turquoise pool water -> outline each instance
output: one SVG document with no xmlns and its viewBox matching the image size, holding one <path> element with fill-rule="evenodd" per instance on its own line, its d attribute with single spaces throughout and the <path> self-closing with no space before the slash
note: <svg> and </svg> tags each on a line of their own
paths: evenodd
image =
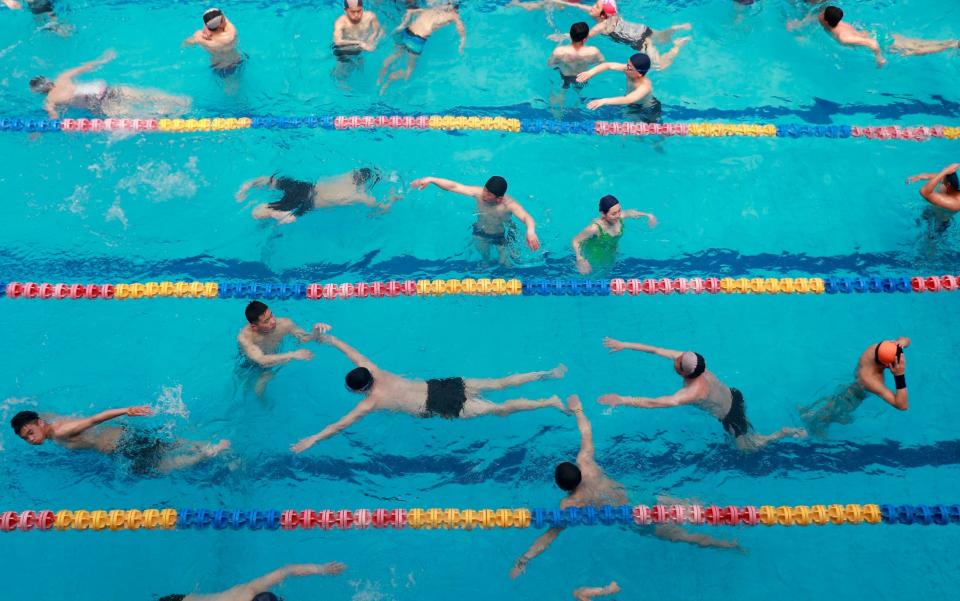
<svg viewBox="0 0 960 601">
<path fill-rule="evenodd" d="M 917 220 L 925 204 L 904 178 L 954 162 L 953 143 L 807 139 L 669 139 L 658 145 L 630 137 L 322 130 L 128 135 L 2 134 L 0 188 L 6 200 L 0 263 L 2 281 L 144 281 L 148 280 L 345 281 L 431 277 L 576 277 L 569 240 L 594 217 L 597 198 L 608 193 L 659 218 L 657 229 L 631 222 L 612 274 L 625 277 L 960 274 L 956 228 L 932 243 Z M 661 493 L 725 504 L 956 503 L 958 467 L 955 336 L 960 320 L 952 294 L 915 295 L 419 298 L 332 302 L 274 301 L 273 310 L 304 325 L 321 321 L 388 370 L 416 377 L 455 375 L 491 377 L 567 364 L 567 378 L 517 389 L 525 397 L 580 394 L 595 431 L 599 463 L 642 504 Z M 245 390 L 234 372 L 245 301 L 46 302 L 4 299 L 3 419 L 26 407 L 79 415 L 128 404 L 152 403 L 160 413 L 144 423 L 193 439 L 231 438 L 232 454 L 171 476 L 138 479 L 121 460 L 26 446 L 5 427 L 0 436 L 4 508 L 222 507 L 271 508 L 552 506 L 562 499 L 551 478 L 554 463 L 574 456 L 578 442 L 573 420 L 551 411 L 451 423 L 377 414 L 299 457 L 288 453 L 290 444 L 342 416 L 355 400 L 339 383 L 350 364 L 331 348 L 314 348 L 316 359 L 284 366 L 261 401 Z M 619 581 L 623 599 L 892 599 L 951 596 L 960 579 L 944 555 L 957 541 L 953 527 L 873 527 L 717 529 L 743 543 L 746 554 L 679 546 L 610 527 L 567 531 L 514 582 L 507 571 L 539 531 L 11 533 L 0 537 L 10 598 L 149 599 L 175 592 L 220 590 L 289 562 L 344 560 L 350 567 L 339 579 L 292 579 L 279 591 L 287 599 L 554 599 L 582 585 Z M 0 31 L 0 115 L 41 119 L 40 102 L 25 86 L 35 73 L 54 73 L 115 47 L 119 57 L 99 73 L 110 82 L 149 86 L 193 97 L 195 116 L 458 113 L 556 119 L 556 75 L 542 68 L 552 46 L 546 17 L 480 1 L 463 8 L 469 43 L 459 58 L 452 29 L 432 37 L 412 80 L 378 97 L 372 79 L 391 46 L 386 42 L 344 89 L 331 82 L 330 27 L 339 10 L 335 2 L 239 3 L 227 8 L 251 62 L 231 90 L 210 74 L 202 51 L 178 46 L 198 26 L 201 4 L 63 1 L 62 19 L 76 28 L 68 39 L 37 31 L 31 16 L 5 11 Z M 892 61 L 878 72 L 869 55 L 837 48 L 816 29 L 790 35 L 783 22 L 800 14 L 792 3 L 766 0 L 744 10 L 715 2 L 620 2 L 622 10 L 658 27 L 689 20 L 695 36 L 669 71 L 653 76 L 666 120 L 832 124 L 956 124 L 958 104 L 949 84 L 959 73 L 955 54 Z M 847 382 L 861 350 L 882 338 L 909 335 L 910 411 L 900 414 L 873 398 L 827 438 L 786 443 L 746 457 L 729 448 L 714 420 L 693 410 L 608 410 L 594 402 L 604 392 L 656 395 L 674 391 L 678 380 L 664 361 L 636 354 L 608 355 L 600 341 L 606 335 L 702 352 L 720 378 L 744 391 L 751 421 L 763 432 L 799 424 L 797 408 Z M 514 268 L 483 267 L 470 247 L 471 201 L 432 189 L 407 193 L 385 216 L 354 207 L 317 211 L 286 227 L 257 223 L 232 197 L 244 180 L 277 171 L 306 180 L 375 164 L 403 184 L 427 174 L 478 184 L 498 172 L 538 222 L 543 251 L 518 250 Z M 881 32 L 929 38 L 958 37 L 938 2 L 844 2 L 849 18 Z M 622 82 L 613 76 L 590 83 L 585 97 L 618 92 Z M 394 3 L 372 3 L 388 28 L 400 18 Z M 563 119 L 593 119 L 570 94 Z M 580 16 L 569 9 L 552 16 L 562 30 Z M 627 57 L 623 49 L 602 40 L 607 57 Z"/>
</svg>

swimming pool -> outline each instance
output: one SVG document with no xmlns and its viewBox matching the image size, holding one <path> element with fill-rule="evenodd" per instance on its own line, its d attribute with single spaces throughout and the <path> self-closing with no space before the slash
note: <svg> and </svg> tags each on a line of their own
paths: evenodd
<svg viewBox="0 0 960 601">
<path fill-rule="evenodd" d="M 0 178 L 7 202 L 0 268 L 3 281 L 97 282 L 195 280 L 293 283 L 465 277 L 576 278 L 569 240 L 593 218 L 603 193 L 659 217 L 656 229 L 630 222 L 612 277 L 698 277 L 907 276 L 959 272 L 956 229 L 932 244 L 916 221 L 925 206 L 905 177 L 950 163 L 953 143 L 809 138 L 676 138 L 659 143 L 627 136 L 250 129 L 245 131 L 135 135 L 2 133 L 0 147 L 10 166 Z M 436 297 L 329 301 L 269 300 L 275 312 L 305 325 L 321 321 L 388 370 L 411 376 L 492 376 L 568 365 L 566 379 L 527 385 L 516 393 L 532 398 L 579 393 L 594 427 L 599 464 L 628 487 L 633 503 L 652 503 L 657 492 L 726 504 L 949 503 L 958 499 L 957 408 L 951 401 L 956 296 L 933 294 Z M 330 348 L 315 348 L 315 360 L 286 365 L 259 400 L 236 378 L 236 333 L 243 324 L 244 300 L 39 301 L 5 299 L 4 419 L 25 407 L 86 414 L 124 404 L 154 403 L 162 412 L 147 423 L 195 440 L 231 438 L 233 454 L 163 478 L 136 478 L 122 461 L 25 445 L 4 428 L 1 458 L 7 508 L 208 507 L 212 508 L 551 507 L 562 498 L 550 479 L 555 462 L 573 457 L 578 441 L 573 420 L 553 411 L 452 422 L 377 414 L 299 457 L 288 446 L 345 413 L 355 399 L 339 384 L 350 364 Z M 610 527 L 568 531 L 515 582 L 507 571 L 539 531 L 231 531 L 11 533 L 0 538 L 9 573 L 28 577 L 8 584 L 8 595 L 82 599 L 148 599 L 175 592 L 220 590 L 289 562 L 344 560 L 351 568 L 340 579 L 293 579 L 280 590 L 285 598 L 380 599 L 566 598 L 576 586 L 619 581 L 623 598 L 909 598 L 952 594 L 959 578 L 941 558 L 956 538 L 952 527 L 725 528 L 750 551 L 746 555 L 675 545 Z M 547 98 L 559 88 L 555 74 L 541 68 L 551 47 L 543 13 L 505 12 L 500 3 L 472 3 L 463 10 L 469 40 L 464 58 L 454 55 L 456 35 L 445 29 L 431 39 L 413 79 L 378 98 L 372 82 L 386 43 L 345 90 L 330 82 L 329 26 L 339 11 L 334 3 L 240 3 L 228 9 L 251 60 L 236 90 L 226 94 L 201 51 L 177 46 L 199 24 L 199 10 L 180 3 L 71 3 L 62 18 L 77 27 L 69 39 L 33 32 L 29 17 L 5 14 L 0 39 L 6 71 L 0 115 L 42 118 L 25 81 L 117 48 L 118 59 L 102 70 L 106 79 L 192 95 L 195 116 L 461 114 L 555 119 Z M 813 124 L 956 124 L 957 103 L 944 88 L 959 69 L 949 55 L 893 60 L 878 72 L 869 56 L 836 49 L 813 29 L 796 38 L 782 27 L 796 12 L 785 2 L 758 3 L 738 17 L 728 2 L 630 2 L 652 26 L 690 20 L 695 38 L 668 72 L 654 76 L 667 121 L 786 122 Z M 848 381 L 860 352 L 871 342 L 910 335 L 911 410 L 901 414 L 873 399 L 823 440 L 790 441 L 744 457 L 728 446 L 713 419 L 694 411 L 607 410 L 594 401 L 602 393 L 667 394 L 677 378 L 661 360 L 636 354 L 608 355 L 600 340 L 607 335 L 704 353 L 717 375 L 745 393 L 752 422 L 763 432 L 799 423 L 797 408 Z M 520 251 L 513 269 L 480 266 L 469 242 L 474 209 L 468 200 L 436 191 L 409 192 L 384 216 L 354 206 L 315 212 L 288 226 L 263 225 L 232 197 L 244 180 L 278 171 L 307 181 L 370 164 L 403 181 L 430 174 L 478 185 L 497 172 L 537 220 L 543 252 Z M 932 2 L 845 2 L 863 24 L 922 37 L 955 37 Z M 148 18 L 152 32 L 130 37 L 107 24 Z M 619 79 L 591 82 L 586 95 L 619 91 Z M 561 118 L 578 121 L 597 117 L 573 107 Z M 384 5 L 381 21 L 395 24 L 399 13 Z M 602 42 L 607 57 L 618 56 L 617 46 Z M 568 26 L 575 12 L 553 17 Z"/>
</svg>

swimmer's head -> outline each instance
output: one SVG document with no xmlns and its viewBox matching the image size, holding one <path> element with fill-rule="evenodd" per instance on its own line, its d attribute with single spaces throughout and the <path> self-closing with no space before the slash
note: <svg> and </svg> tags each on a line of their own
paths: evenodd
<svg viewBox="0 0 960 601">
<path fill-rule="evenodd" d="M 569 492 L 573 492 L 581 482 L 582 478 L 581 471 L 578 466 L 570 462 L 562 462 L 555 467 L 555 482 L 560 489 Z"/>
<path fill-rule="evenodd" d="M 698 377 L 704 373 L 706 366 L 704 357 L 698 353 L 689 351 L 683 353 L 675 359 L 675 370 L 678 374 L 687 379 L 693 379 Z"/>
<path fill-rule="evenodd" d="M 615 216 L 620 214 L 620 202 L 614 195 L 606 195 L 599 200 L 599 212 L 606 216 Z M 610 215 L 612 210 L 616 215 Z"/>
<path fill-rule="evenodd" d="M 267 333 L 273 331 L 277 325 L 276 319 L 266 304 L 259 301 L 252 301 L 247 306 L 245 310 L 245 315 L 252 328 L 261 333 Z"/>
<path fill-rule="evenodd" d="M 43 427 L 44 423 L 36 412 L 30 411 L 20 411 L 11 420 L 11 425 L 16 435 L 32 445 L 39 445 L 43 443 L 45 439 L 45 435 Z"/>
<path fill-rule="evenodd" d="M 484 186 L 482 195 L 485 202 L 495 202 L 500 200 L 506 194 L 508 186 L 507 182 L 502 176 L 491 176 Z"/>
<path fill-rule="evenodd" d="M 875 346 L 874 353 L 874 359 L 877 364 L 889 367 L 899 360 L 903 353 L 903 347 L 895 341 L 883 341 Z"/>
<path fill-rule="evenodd" d="M 589 35 L 589 31 L 590 29 L 588 24 L 584 22 L 577 22 L 572 25 L 569 31 L 570 38 L 573 43 L 578 43 L 586 40 Z"/>
<path fill-rule="evenodd" d="M 43 76 L 36 76 L 30 80 L 29 85 L 32 92 L 44 94 L 48 93 L 54 88 L 54 83 L 45 77 Z"/>
<path fill-rule="evenodd" d="M 225 17 L 222 11 L 217 8 L 211 8 L 203 13 L 203 21 L 207 30 L 214 31 L 220 28 L 224 23 Z"/>
<path fill-rule="evenodd" d="M 347 388 L 353 392 L 361 393 L 369 391 L 374 383 L 374 379 L 370 370 L 364 367 L 357 367 L 350 371 L 346 376 L 345 381 Z"/>
<path fill-rule="evenodd" d="M 960 191 L 960 181 L 958 181 L 958 172 L 954 172 L 949 174 L 944 177 L 943 182 L 954 191 Z"/>
<path fill-rule="evenodd" d="M 279 597 L 271 592 L 262 592 L 253 597 L 251 601 L 282 601 Z"/>
<path fill-rule="evenodd" d="M 364 10 L 363 0 L 344 0 L 344 11 L 350 21 L 354 23 L 359 23 L 362 18 Z"/>
<path fill-rule="evenodd" d="M 629 58 L 627 65 L 626 73 L 636 76 L 644 76 L 649 70 L 651 66 L 651 59 L 646 53 L 635 53 Z"/>
<path fill-rule="evenodd" d="M 598 0 L 594 6 L 590 8 L 589 13 L 593 18 L 600 19 L 604 19 L 608 17 L 616 15 L 618 11 L 616 0 Z"/>
<path fill-rule="evenodd" d="M 844 14 L 843 10 L 835 6 L 829 6 L 824 9 L 823 15 L 824 21 L 828 24 L 830 28 L 835 28 L 840 23 L 843 18 Z"/>
<path fill-rule="evenodd" d="M 361 186 L 365 185 L 372 186 L 378 184 L 381 178 L 381 174 L 379 170 L 365 167 L 353 171 L 353 181 L 356 186 Z"/>
</svg>

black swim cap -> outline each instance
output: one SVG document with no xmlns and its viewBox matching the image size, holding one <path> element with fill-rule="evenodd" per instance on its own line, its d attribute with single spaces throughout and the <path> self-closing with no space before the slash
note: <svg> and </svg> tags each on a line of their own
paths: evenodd
<svg viewBox="0 0 960 601">
<path fill-rule="evenodd" d="M 580 42 L 588 38 L 590 29 L 589 26 L 586 22 L 576 22 L 570 28 L 569 33 L 570 37 L 573 42 Z"/>
<path fill-rule="evenodd" d="M 38 93 L 48 93 L 54 86 L 53 82 L 43 76 L 36 76 L 30 80 L 29 85 L 31 91 Z"/>
<path fill-rule="evenodd" d="M 344 0 L 344 9 L 350 9 L 363 8 L 363 0 Z"/>
<path fill-rule="evenodd" d="M 646 53 L 636 53 L 630 57 L 629 62 L 639 74 L 644 75 L 648 72 L 651 67 L 651 59 Z"/>
<path fill-rule="evenodd" d="M 823 11 L 824 19 L 831 28 L 833 28 L 837 26 L 843 18 L 844 14 L 843 10 L 835 6 L 829 6 Z"/>
<path fill-rule="evenodd" d="M 252 301 L 247 306 L 245 310 L 245 315 L 248 322 L 252 324 L 257 322 L 262 315 L 268 310 L 268 306 L 260 301 Z"/>
<path fill-rule="evenodd" d="M 491 176 L 485 184 L 485 189 L 497 197 L 501 197 L 506 194 L 508 186 L 507 182 L 502 176 Z"/>
<path fill-rule="evenodd" d="M 945 176 L 943 181 L 950 185 L 954 190 L 960 190 L 960 181 L 958 181 L 958 176 L 957 172 L 954 172 Z"/>
<path fill-rule="evenodd" d="M 254 597 L 253 597 L 252 601 L 280 601 L 280 598 L 271 592 L 264 592 L 258 594 Z"/>
<path fill-rule="evenodd" d="M 179 594 L 172 594 L 162 597 L 157 601 L 183 601 L 187 595 Z"/>
<path fill-rule="evenodd" d="M 362 367 L 358 367 L 348 372 L 345 379 L 346 385 L 351 391 L 358 392 L 365 392 L 371 387 L 374 381 L 373 376 L 369 369 Z"/>
<path fill-rule="evenodd" d="M 16 434 L 19 436 L 21 430 L 26 426 L 39 420 L 39 415 L 33 411 L 20 411 L 11 420 L 11 426 Z"/>
<path fill-rule="evenodd" d="M 687 351 L 681 355 L 681 369 L 686 379 L 693 379 L 703 374 L 706 368 L 704 357 L 696 352 Z"/>
<path fill-rule="evenodd" d="M 581 470 L 575 464 L 568 462 L 562 462 L 556 466 L 555 473 L 555 481 L 558 487 L 565 491 L 570 492 L 576 489 L 581 482 L 582 478 Z"/>
<path fill-rule="evenodd" d="M 379 170 L 366 167 L 353 170 L 353 180 L 355 185 L 359 186 L 366 183 L 372 179 L 371 186 L 376 185 L 381 180 L 381 175 Z"/>
<path fill-rule="evenodd" d="M 203 17 L 203 21 L 207 29 L 212 30 L 218 29 L 223 22 L 224 16 L 221 10 L 217 8 L 211 8 L 204 12 Z"/>
<path fill-rule="evenodd" d="M 599 209 L 601 213 L 605 214 L 614 206 L 619 204 L 619 200 L 615 196 L 611 195 L 606 195 L 600 199 L 599 204 Z"/>
</svg>

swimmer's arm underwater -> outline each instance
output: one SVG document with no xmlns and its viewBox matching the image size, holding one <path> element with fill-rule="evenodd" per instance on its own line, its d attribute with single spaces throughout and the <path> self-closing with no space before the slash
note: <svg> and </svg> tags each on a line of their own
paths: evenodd
<svg viewBox="0 0 960 601">
<path fill-rule="evenodd" d="M 517 559 L 510 573 L 511 578 L 515 578 L 524 573 L 527 565 L 529 561 L 541 554 L 550 546 L 563 529 L 557 528 L 550 528 L 543 534 L 537 538 L 528 550 Z"/>
<path fill-rule="evenodd" d="M 458 50 L 459 54 L 463 54 L 467 39 L 466 38 L 466 31 L 465 26 L 461 18 L 458 13 L 455 13 L 454 21 L 453 21 L 460 39 L 460 42 Z"/>
<path fill-rule="evenodd" d="M 603 341 L 604 346 L 610 349 L 610 353 L 618 352 L 622 350 L 634 350 L 658 355 L 671 360 L 674 360 L 683 354 L 683 352 L 637 343 L 624 342 L 606 336 Z"/>
<path fill-rule="evenodd" d="M 291 321 L 292 326 L 290 332 L 293 335 L 301 342 L 317 341 L 319 342 L 322 336 L 327 332 L 332 329 L 331 325 L 320 322 L 316 323 L 312 328 L 311 332 L 307 332 Z"/>
<path fill-rule="evenodd" d="M 687 543 L 703 547 L 730 548 L 741 548 L 736 540 L 730 540 L 718 539 L 708 535 L 691 533 L 676 525 L 670 524 L 658 525 L 655 529 L 654 534 L 659 538 L 670 541 Z"/>
<path fill-rule="evenodd" d="M 65 420 L 56 424 L 55 431 L 57 438 L 67 438 L 75 436 L 89 429 L 102 423 L 125 415 L 133 417 L 140 416 L 148 416 L 152 415 L 152 411 L 149 406 L 132 406 L 130 407 L 107 410 L 90 417 L 71 420 Z"/>
<path fill-rule="evenodd" d="M 684 388 L 673 394 L 654 398 L 644 397 L 626 397 L 615 394 L 608 394 L 601 396 L 598 400 L 599 403 L 612 406 L 623 405 L 640 408 L 654 409 L 659 408 L 669 408 L 692 403 L 697 400 L 694 394 L 690 392 L 690 388 Z"/>
<path fill-rule="evenodd" d="M 269 176 L 260 176 L 244 183 L 238 191 L 235 196 L 237 202 L 243 202 L 246 198 L 249 190 L 255 187 L 259 188 L 262 187 L 273 187 L 273 178 Z"/>
<path fill-rule="evenodd" d="M 312 352 L 306 349 L 283 353 L 271 354 L 264 353 L 262 349 L 242 335 L 238 337 L 238 342 L 245 355 L 252 361 L 263 368 L 269 368 L 284 364 L 296 359 L 305 360 L 309 360 L 313 358 Z"/>
<path fill-rule="evenodd" d="M 319 441 L 324 440 L 333 436 L 352 425 L 367 414 L 372 411 L 374 407 L 373 403 L 362 401 L 352 410 L 336 422 L 327 426 L 318 433 L 309 437 L 302 439 L 290 449 L 295 453 L 301 453 L 312 447 Z"/>
<path fill-rule="evenodd" d="M 366 41 L 368 51 L 373 51 L 384 35 L 384 30 L 375 13 L 372 17 L 370 26 L 372 31 Z"/>
</svg>

